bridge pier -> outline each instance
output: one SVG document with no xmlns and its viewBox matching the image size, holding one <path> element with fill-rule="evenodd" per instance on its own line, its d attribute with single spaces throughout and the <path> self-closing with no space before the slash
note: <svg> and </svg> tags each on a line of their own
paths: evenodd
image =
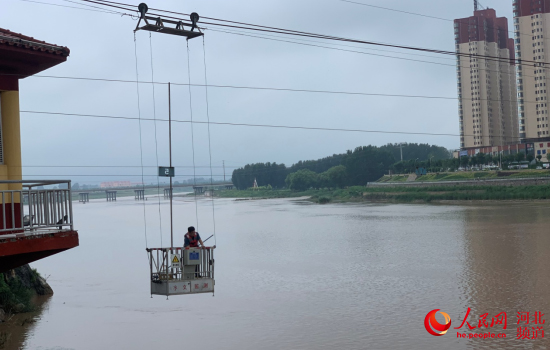
<svg viewBox="0 0 550 350">
<path fill-rule="evenodd" d="M 108 202 L 111 201 L 116 201 L 117 199 L 117 191 L 105 191 L 106 193 L 106 197 Z"/>
<path fill-rule="evenodd" d="M 87 193 L 79 193 L 79 202 L 84 203 L 90 202 L 89 201 L 89 193 L 85 192 Z"/>
<path fill-rule="evenodd" d="M 194 191 L 195 195 L 202 194 L 204 194 L 205 190 L 205 187 L 201 186 L 193 186 Z"/>
<path fill-rule="evenodd" d="M 145 200 L 145 195 L 144 197 L 145 190 L 143 189 L 136 189 L 134 190 L 135 194 L 135 200 Z M 115 199 L 116 201 L 116 198 Z"/>
</svg>

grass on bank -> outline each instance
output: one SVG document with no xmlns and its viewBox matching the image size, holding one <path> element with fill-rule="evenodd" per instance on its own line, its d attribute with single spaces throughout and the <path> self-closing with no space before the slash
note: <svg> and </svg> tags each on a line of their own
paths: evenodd
<svg viewBox="0 0 550 350">
<path fill-rule="evenodd" d="M 4 310 L 7 313 L 29 312 L 34 309 L 32 305 L 31 300 L 33 293 L 31 290 L 24 286 L 18 277 L 16 276 L 12 278 L 6 278 L 5 274 L 0 273 L 0 308 Z"/>
<path fill-rule="evenodd" d="M 503 179 L 510 178 L 515 179 L 522 178 L 545 177 L 550 177 L 550 170 L 514 170 L 510 171 L 468 171 L 444 173 L 432 173 L 418 177 L 414 182 L 433 181 L 468 181 L 478 179 L 482 180 L 497 179 Z M 393 175 L 391 176 L 385 175 L 376 182 L 399 182 L 406 181 L 409 175 Z"/>
<path fill-rule="evenodd" d="M 519 200 L 550 199 L 550 185 L 508 186 L 466 186 L 462 185 L 452 186 L 434 186 L 425 187 L 407 187 L 397 186 L 369 187 L 357 186 L 344 189 L 324 189 L 301 191 L 279 190 L 235 190 L 219 191 L 218 196 L 224 198 L 287 198 L 309 196 L 312 201 L 322 204 L 332 202 L 377 201 L 409 202 L 420 201 L 428 202 L 442 200 Z"/>
</svg>

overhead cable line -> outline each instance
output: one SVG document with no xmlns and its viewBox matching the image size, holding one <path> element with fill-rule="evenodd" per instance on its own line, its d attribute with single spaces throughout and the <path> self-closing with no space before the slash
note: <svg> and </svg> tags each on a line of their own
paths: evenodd
<svg viewBox="0 0 550 350">
<path fill-rule="evenodd" d="M 187 59 L 187 69 L 189 85 L 188 88 L 189 104 L 190 118 L 191 140 L 193 171 L 194 174 L 193 179 L 196 187 L 196 177 L 195 158 L 194 135 L 193 111 L 192 104 L 191 78 L 190 73 L 191 75 L 190 64 L 190 55 L 189 42 L 187 39 L 186 43 Z M 195 203 L 195 207 L 196 221 L 197 231 L 199 228 L 199 220 L 198 211 L 197 194 L 195 191 L 194 195 Z"/>
<path fill-rule="evenodd" d="M 400 49 L 434 53 L 455 56 L 474 58 L 483 58 L 487 60 L 507 62 L 515 61 L 524 65 L 530 64 L 534 67 L 539 67 L 546 66 L 546 63 L 527 60 L 505 58 L 496 56 L 491 56 L 443 50 L 418 47 L 396 44 L 378 42 L 318 34 L 271 27 L 260 26 L 251 24 L 235 25 L 207 22 L 202 21 L 201 24 L 249 30 L 289 35 L 348 42 L 395 48 Z M 126 7 L 114 5 L 114 2 L 99 0 L 79 0 L 81 1 L 103 5 L 104 6 L 117 8 L 129 11 L 137 12 L 135 6 L 127 4 L 115 3 Z M 150 12 L 149 15 L 154 16 L 161 16 L 184 22 L 189 22 L 189 19 L 185 18 L 156 14 Z"/>
<path fill-rule="evenodd" d="M 394 134 L 413 135 L 444 136 L 460 137 L 460 134 L 442 133 L 414 132 L 376 130 L 356 129 L 334 128 L 314 127 L 282 125 L 262 124 L 240 123 L 204 121 L 176 120 L 172 120 L 172 122 L 182 123 L 205 124 L 232 126 L 248 127 L 269 128 L 300 130 L 329 131 L 367 133 Z M 54 115 L 71 116 L 112 119 L 131 120 L 139 120 L 139 118 L 133 117 L 125 117 L 101 115 L 79 114 L 55 112 L 29 111 L 22 110 L 21 113 Z M 491 136 L 487 136 L 490 138 L 497 138 L 520 139 L 519 137 Z M 141 118 L 141 121 L 154 121 L 154 119 L 148 118 Z M 168 122 L 166 119 L 157 119 L 157 121 Z M 478 135 L 462 135 L 466 137 L 473 137 Z"/>
<path fill-rule="evenodd" d="M 453 19 L 446 18 L 429 15 L 413 12 L 396 9 L 368 4 L 360 2 L 348 0 L 337 0 L 337 1 L 349 3 L 374 8 L 411 15 L 427 18 L 439 20 L 449 22 L 454 22 L 455 20 L 461 23 L 470 24 L 467 20 L 462 18 L 453 20 Z M 506 30 L 506 32 L 513 34 L 517 33 L 521 35 L 528 36 L 532 37 L 532 34 L 517 32 Z M 493 25 L 488 25 L 487 28 L 495 29 L 499 30 L 498 26 L 496 29 Z"/>
<path fill-rule="evenodd" d="M 85 166 L 77 165 L 30 165 L 14 166 L 4 165 L 4 167 L 11 168 L 141 168 L 141 165 L 133 166 L 126 166 L 98 165 L 89 165 Z M 193 168 L 193 166 L 180 166 L 174 165 L 174 167 L 179 168 Z M 148 166 L 144 165 L 143 168 L 151 168 L 158 169 L 158 166 Z M 210 168 L 209 166 L 196 166 L 196 168 Z M 217 168 L 222 169 L 224 166 L 213 166 L 212 168 Z M 228 166 L 227 164 L 226 168 L 234 168 L 239 166 Z"/>
<path fill-rule="evenodd" d="M 352 95 L 361 96 L 387 97 L 404 98 L 434 99 L 445 100 L 467 100 L 476 101 L 513 102 L 514 100 L 472 98 L 464 97 L 460 98 L 456 97 L 439 96 L 419 95 L 392 94 L 372 93 L 341 91 L 319 90 L 299 89 L 264 87 L 252 87 L 229 85 L 208 85 L 209 88 L 227 88 L 232 89 L 255 90 L 280 91 L 281 92 L 295 92 L 312 93 L 331 94 Z M 171 83 L 172 85 L 183 86 L 205 87 L 207 85 L 201 84 Z M 106 79 L 104 80 L 113 82 L 113 81 L 125 83 L 136 83 L 136 81 L 116 80 L 110 80 Z M 82 78 L 86 80 L 103 81 L 104 79 Z M 542 102 L 530 101 L 525 101 L 524 103 L 538 103 Z M 149 84 L 153 84 L 150 82 L 139 82 L 137 83 Z M 158 82 L 154 84 L 166 84 Z"/>
<path fill-rule="evenodd" d="M 149 33 L 150 55 L 151 80 L 153 103 L 153 118 L 155 119 L 154 124 L 155 155 L 156 163 L 157 168 L 159 168 L 158 143 L 157 134 L 156 109 L 155 87 L 154 80 L 154 68 L 153 57 L 152 36 L 150 31 Z M 161 205 L 160 194 L 160 177 L 157 177 L 157 188 L 158 204 L 159 226 L 159 231 L 161 246 L 163 246 L 162 223 Z M 141 168 L 143 172 L 144 167 L 142 162 Z M 169 194 L 172 196 L 172 193 Z"/>
<path fill-rule="evenodd" d="M 112 14 L 116 14 L 125 15 L 124 13 L 115 11 L 102 9 L 98 10 L 94 10 L 94 9 L 71 6 L 58 4 L 48 3 L 38 1 L 30 0 L 19 0 L 19 1 L 39 4 L 52 6 L 82 10 L 101 13 Z M 80 4 L 83 5 L 85 4 Z M 130 14 L 125 14 L 128 15 Z"/>
<path fill-rule="evenodd" d="M 135 32 L 134 35 L 135 70 L 136 78 L 137 103 L 139 127 L 139 144 L 140 154 L 141 170 L 141 174 L 143 186 L 143 191 L 145 191 L 144 179 L 143 156 L 142 130 L 141 110 L 140 103 L 140 98 L 139 83 L 137 83 L 139 80 L 138 65 L 137 46 L 137 42 Z M 143 212 L 144 224 L 145 236 L 146 248 L 148 247 L 147 230 L 146 209 L 145 205 L 145 201 L 143 201 Z"/>
<path fill-rule="evenodd" d="M 206 109 L 207 121 L 208 141 L 209 161 L 210 167 L 211 181 L 211 185 L 213 185 L 213 180 L 212 152 L 211 141 L 210 122 L 209 107 L 208 88 L 207 71 L 206 56 L 205 39 L 202 35 L 203 43 L 203 55 L 204 71 L 205 91 Z M 212 194 L 211 199 L 212 208 L 213 228 L 213 234 L 215 245 L 217 245 L 216 231 L 215 216 L 215 206 L 214 197 Z M 225 163 L 224 165 L 224 176 L 225 174 Z"/>
</svg>

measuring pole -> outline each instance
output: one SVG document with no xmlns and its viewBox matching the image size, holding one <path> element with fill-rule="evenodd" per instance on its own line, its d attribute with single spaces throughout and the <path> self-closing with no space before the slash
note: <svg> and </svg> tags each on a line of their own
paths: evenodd
<svg viewBox="0 0 550 350">
<path fill-rule="evenodd" d="M 223 165 L 224 179 L 224 183 L 226 180 L 225 165 L 225 162 L 223 159 Z"/>
<path fill-rule="evenodd" d="M 172 154 L 171 131 L 171 85 L 169 81 L 168 85 L 169 115 L 169 155 L 170 169 L 172 166 Z M 174 245 L 173 240 L 173 214 L 172 216 L 173 208 L 173 199 L 172 201 L 173 193 L 173 189 L 172 178 L 170 175 L 170 194 L 169 192 L 170 200 L 170 217 L 171 239 L 171 248 L 173 249 Z"/>
</svg>

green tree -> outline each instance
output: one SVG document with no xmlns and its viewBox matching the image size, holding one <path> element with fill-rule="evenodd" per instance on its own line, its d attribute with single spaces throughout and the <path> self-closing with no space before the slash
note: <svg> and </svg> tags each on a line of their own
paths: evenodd
<svg viewBox="0 0 550 350">
<path fill-rule="evenodd" d="M 401 160 L 401 150 L 403 153 L 403 160 L 413 160 L 418 158 L 420 161 L 429 160 L 430 157 L 434 156 L 435 157 L 431 160 L 448 159 L 452 157 L 452 153 L 446 148 L 434 145 L 413 143 L 395 144 L 389 144 L 380 147 L 380 150 L 390 152 L 396 160 Z"/>
<path fill-rule="evenodd" d="M 395 161 L 394 156 L 389 152 L 385 150 L 382 150 L 374 146 L 357 147 L 353 152 L 349 150 L 344 163 L 347 170 L 349 185 L 365 185 L 370 181 L 375 181 L 384 175 L 385 173 Z"/>
<path fill-rule="evenodd" d="M 525 158 L 525 154 L 522 152 L 518 152 L 515 157 L 517 162 L 523 161 Z"/>
<path fill-rule="evenodd" d="M 339 165 L 331 168 L 324 173 L 328 177 L 328 181 L 330 187 L 335 187 L 342 188 L 346 185 L 347 181 L 347 170 L 345 166 L 341 165 Z"/>
<path fill-rule="evenodd" d="M 285 181 L 288 187 L 292 190 L 299 191 L 303 191 L 313 187 L 318 187 L 318 174 L 310 170 L 306 169 L 303 169 L 296 172 L 292 173 L 288 175 Z"/>
<path fill-rule="evenodd" d="M 527 161 L 532 162 L 535 158 L 533 154 L 528 154 L 526 158 Z"/>
</svg>

